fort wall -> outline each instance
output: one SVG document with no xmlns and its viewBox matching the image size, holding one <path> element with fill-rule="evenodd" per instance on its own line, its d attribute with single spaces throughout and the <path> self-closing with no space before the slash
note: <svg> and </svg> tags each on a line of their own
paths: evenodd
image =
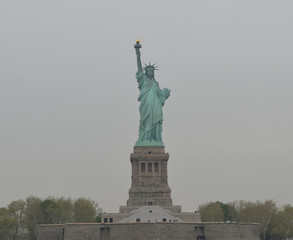
<svg viewBox="0 0 293 240">
<path fill-rule="evenodd" d="M 226 223 L 202 223 L 198 224 L 194 223 L 167 223 L 159 222 L 157 223 L 115 223 L 111 224 L 89 223 L 82 223 L 59 225 L 43 225 L 37 226 L 37 240 L 138 240 L 188 240 L 204 239 L 207 240 L 260 240 L 259 235 L 258 224 Z"/>
</svg>

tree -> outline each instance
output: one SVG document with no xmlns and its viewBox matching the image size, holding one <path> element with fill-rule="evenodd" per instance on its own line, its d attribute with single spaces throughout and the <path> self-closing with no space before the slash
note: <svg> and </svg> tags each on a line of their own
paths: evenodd
<svg viewBox="0 0 293 240">
<path fill-rule="evenodd" d="M 58 209 L 57 214 L 57 219 L 56 223 L 62 224 L 65 223 L 72 222 L 73 218 L 73 201 L 69 198 L 66 199 L 62 197 L 60 199 L 59 197 L 56 201 Z"/>
<path fill-rule="evenodd" d="M 26 204 L 24 200 L 19 200 L 11 202 L 8 206 L 8 210 L 10 215 L 15 221 L 15 227 L 13 237 L 12 239 L 14 240 L 17 238 L 17 234 L 22 230 L 24 229 L 24 213 Z"/>
<path fill-rule="evenodd" d="M 75 200 L 73 206 L 73 221 L 78 222 L 94 222 L 98 212 L 97 204 L 93 201 L 89 199 L 82 198 L 78 198 L 80 199 Z"/>
<path fill-rule="evenodd" d="M 199 210 L 201 214 L 201 218 L 203 222 L 217 222 L 236 221 L 237 219 L 237 213 L 233 204 L 228 203 L 228 204 L 217 201 L 218 202 L 213 202 L 205 203 L 199 206 Z"/>
<path fill-rule="evenodd" d="M 53 224 L 57 222 L 56 218 L 58 210 L 58 207 L 56 201 L 53 199 L 46 199 L 40 203 L 42 218 L 43 219 L 39 222 L 41 223 L 46 224 Z"/>
<path fill-rule="evenodd" d="M 7 208 L 0 208 L 0 240 L 4 240 L 8 239 L 13 236 L 13 232 L 15 228 L 16 222 L 14 221 L 16 220 L 11 217 Z"/>
<path fill-rule="evenodd" d="M 98 209 L 98 213 L 96 217 L 95 222 L 101 223 L 102 215 L 101 209 Z"/>
<path fill-rule="evenodd" d="M 240 222 L 252 222 L 259 223 L 260 225 L 261 238 L 264 240 L 270 239 L 269 238 L 272 227 L 272 219 L 277 210 L 276 203 L 272 200 L 267 200 L 263 202 L 259 201 L 254 202 L 246 201 L 242 201 L 237 204 L 236 202 L 235 205 L 238 205 L 238 218 Z"/>
<path fill-rule="evenodd" d="M 24 200 L 18 200 L 10 203 L 7 208 L 0 208 L 0 240 L 15 240 L 20 237 L 20 232 L 22 232 L 28 236 L 28 239 L 33 240 L 35 239 L 35 226 L 39 224 L 60 224 L 72 222 L 97 222 L 101 221 L 101 209 L 99 209 L 96 202 L 89 199 L 83 198 L 79 198 L 73 201 L 72 199 L 60 197 L 60 198 L 49 197 L 45 199 L 33 196 L 29 196 Z"/>
<path fill-rule="evenodd" d="M 293 207 L 288 204 L 284 206 L 283 206 L 282 210 L 279 210 L 275 215 L 272 221 L 272 226 L 273 224 L 272 231 L 272 235 L 273 239 L 288 239 L 293 238 Z"/>
<path fill-rule="evenodd" d="M 24 225 L 29 235 L 29 239 L 35 239 L 35 227 L 36 225 L 41 223 L 42 221 L 42 211 L 41 204 L 42 200 L 39 198 L 34 196 L 30 196 L 26 198 L 26 205 L 25 212 Z"/>
<path fill-rule="evenodd" d="M 225 221 L 225 217 L 220 202 L 208 202 L 210 203 L 205 203 L 200 205 L 199 208 L 199 210 L 201 214 L 201 220 L 204 222 L 220 222 Z"/>
<path fill-rule="evenodd" d="M 237 213 L 235 208 L 232 203 L 228 203 L 216 202 L 221 205 L 220 206 L 223 212 L 224 216 L 224 221 L 237 221 Z"/>
<path fill-rule="evenodd" d="M 53 197 L 45 199 L 41 204 L 42 214 L 43 220 L 42 218 L 42 223 L 49 224 L 60 224 L 70 222 L 72 221 L 73 209 L 73 204 L 71 199 L 57 198 L 51 198 Z"/>
</svg>

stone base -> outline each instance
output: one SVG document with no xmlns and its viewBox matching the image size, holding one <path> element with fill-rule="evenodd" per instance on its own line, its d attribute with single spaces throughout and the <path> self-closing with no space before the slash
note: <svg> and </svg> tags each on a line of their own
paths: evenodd
<svg viewBox="0 0 293 240">
<path fill-rule="evenodd" d="M 127 202 L 127 206 L 142 206 L 149 205 L 172 206 L 171 191 L 168 185 L 167 167 L 167 163 L 169 158 L 169 154 L 164 152 L 164 146 L 135 146 L 134 151 L 131 155 L 130 159 L 132 166 L 132 182 L 131 187 L 129 191 L 129 198 Z"/>
</svg>

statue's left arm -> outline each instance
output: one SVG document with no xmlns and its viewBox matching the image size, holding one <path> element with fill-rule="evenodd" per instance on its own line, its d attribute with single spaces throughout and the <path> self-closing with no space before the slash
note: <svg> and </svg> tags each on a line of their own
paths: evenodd
<svg viewBox="0 0 293 240">
<path fill-rule="evenodd" d="M 166 88 L 165 87 L 162 91 L 161 89 L 160 97 L 162 106 L 164 106 L 165 100 L 168 99 L 169 95 L 170 97 L 170 90 Z"/>
</svg>

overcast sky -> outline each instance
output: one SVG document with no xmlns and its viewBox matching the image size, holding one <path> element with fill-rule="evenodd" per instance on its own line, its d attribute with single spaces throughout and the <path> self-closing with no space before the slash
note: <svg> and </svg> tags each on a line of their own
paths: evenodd
<svg viewBox="0 0 293 240">
<path fill-rule="evenodd" d="M 135 78 L 136 68 L 136 58 L 133 46 L 137 38 L 141 40 L 142 62 L 156 62 L 160 70 L 155 73 L 161 88 L 168 87 L 172 92 L 164 107 L 163 139 L 166 151 L 171 155 L 168 164 L 169 185 L 172 191 L 173 204 L 182 206 L 184 211 L 194 211 L 201 203 L 209 201 L 260 200 L 273 199 L 280 205 L 287 203 L 293 204 L 292 178 L 293 160 L 293 65 L 293 0 L 252 0 L 164 1 L 112 0 L 108 1 L 56 0 L 45 1 L 35 0 L 1 0 L 0 5 L 0 149 L 0 206 L 4 207 L 12 201 L 25 198 L 30 195 L 42 197 L 84 197 L 94 199 L 105 212 L 117 212 L 120 205 L 126 205 L 131 181 L 130 155 L 138 136 L 139 112 L 137 99 L 139 92 Z"/>
</svg>

